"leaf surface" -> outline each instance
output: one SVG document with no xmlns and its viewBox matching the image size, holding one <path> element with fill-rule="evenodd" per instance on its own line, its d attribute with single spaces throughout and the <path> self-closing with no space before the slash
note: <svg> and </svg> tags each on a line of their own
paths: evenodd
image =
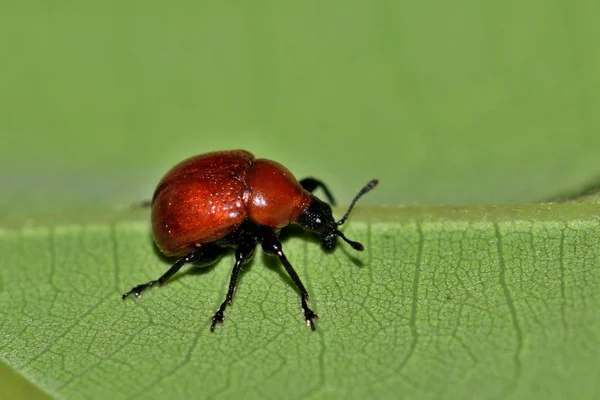
<svg viewBox="0 0 600 400">
<path fill-rule="evenodd" d="M 119 294 L 134 285 L 156 277 L 169 266 L 152 253 L 147 224 L 130 217 L 116 223 L 77 223 L 4 230 L 0 236 L 0 250 L 5 257 L 0 275 L 1 328 L 0 353 L 7 364 L 56 398 L 110 397 L 115 399 L 137 397 L 152 398 L 179 397 L 232 398 L 243 394 L 248 397 L 289 398 L 442 397 L 446 398 L 491 397 L 593 397 L 596 389 L 599 321 L 598 208 L 594 203 L 517 207 L 410 207 L 362 209 L 345 229 L 348 236 L 365 243 L 366 251 L 359 254 L 344 246 L 328 255 L 314 242 L 290 236 L 284 243 L 285 251 L 309 289 L 315 310 L 320 316 L 316 333 L 303 326 L 298 297 L 282 268 L 260 253 L 243 273 L 233 305 L 226 312 L 226 323 L 211 334 L 208 320 L 224 296 L 232 260 L 227 256 L 213 268 L 179 274 L 169 284 L 146 293 L 137 301 L 121 301 Z"/>
</svg>

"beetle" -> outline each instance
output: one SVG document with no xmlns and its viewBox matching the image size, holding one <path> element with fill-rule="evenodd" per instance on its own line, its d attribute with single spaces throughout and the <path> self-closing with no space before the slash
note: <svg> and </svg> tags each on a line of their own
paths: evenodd
<svg viewBox="0 0 600 400">
<path fill-rule="evenodd" d="M 151 201 L 142 204 L 151 207 L 151 221 L 154 240 L 157 247 L 167 257 L 178 257 L 177 261 L 159 278 L 134 287 L 122 295 L 123 300 L 133 294 L 137 298 L 147 289 L 155 285 L 162 285 L 186 264 L 191 263 L 201 267 L 213 265 L 229 248 L 234 248 L 235 260 L 226 297 L 212 317 L 211 332 L 217 323 L 223 323 L 226 306 L 231 305 L 240 270 L 252 258 L 255 247 L 259 242 L 265 253 L 277 256 L 299 291 L 305 322 L 312 330 L 316 329 L 314 321 L 319 317 L 307 305 L 309 294 L 283 251 L 282 245 L 278 238 L 281 229 L 291 224 L 296 224 L 319 235 L 323 246 L 327 251 L 336 248 L 338 236 L 356 250 L 363 251 L 363 245 L 349 239 L 338 229 L 347 219 L 352 209 L 360 197 L 371 190 L 379 183 L 377 179 L 372 180 L 360 190 L 351 203 L 346 213 L 339 221 L 335 221 L 330 205 L 311 194 L 320 187 L 331 204 L 336 204 L 330 191 L 320 180 L 308 178 L 298 181 L 289 170 L 277 162 L 266 159 L 256 159 L 252 153 L 244 150 L 212 152 L 195 156 L 181 162 L 168 171 L 158 184 Z"/>
</svg>

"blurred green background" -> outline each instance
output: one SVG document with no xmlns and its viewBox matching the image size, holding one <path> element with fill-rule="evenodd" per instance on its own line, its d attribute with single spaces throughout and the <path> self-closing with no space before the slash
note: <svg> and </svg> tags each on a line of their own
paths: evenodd
<svg viewBox="0 0 600 400">
<path fill-rule="evenodd" d="M 600 45 L 599 3 L 595 1 L 562 2 L 541 0 L 492 2 L 470 1 L 385 1 L 305 2 L 245 1 L 212 2 L 198 1 L 120 1 L 86 2 L 64 1 L 3 2 L 0 14 L 0 209 L 4 212 L 67 211 L 118 206 L 151 196 L 155 183 L 170 166 L 188 156 L 216 149 L 243 148 L 284 163 L 299 177 L 312 174 L 328 182 L 343 204 L 371 177 L 381 178 L 379 190 L 364 199 L 364 204 L 431 203 L 515 203 L 535 201 L 582 186 L 600 175 Z"/>
</svg>

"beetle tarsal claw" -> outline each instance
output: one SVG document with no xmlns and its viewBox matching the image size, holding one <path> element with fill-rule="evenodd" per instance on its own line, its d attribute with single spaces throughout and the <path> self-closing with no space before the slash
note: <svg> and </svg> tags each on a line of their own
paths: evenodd
<svg viewBox="0 0 600 400">
<path fill-rule="evenodd" d="M 314 323 L 314 321 L 318 320 L 318 315 L 313 312 L 309 309 L 305 309 L 305 320 L 306 326 L 311 328 L 312 331 L 316 330 L 316 326 Z"/>
<path fill-rule="evenodd" d="M 222 311 L 220 310 L 213 315 L 212 320 L 211 326 L 210 328 L 211 332 L 214 332 L 215 327 L 217 323 L 222 324 L 223 324 L 224 320 L 224 316 Z"/>
</svg>

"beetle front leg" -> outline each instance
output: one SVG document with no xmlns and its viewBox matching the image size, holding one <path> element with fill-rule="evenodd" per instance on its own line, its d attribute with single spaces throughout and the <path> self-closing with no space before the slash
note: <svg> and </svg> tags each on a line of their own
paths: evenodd
<svg viewBox="0 0 600 400">
<path fill-rule="evenodd" d="M 316 328 L 314 321 L 318 319 L 317 314 L 312 311 L 308 306 L 308 302 L 309 296 L 308 292 L 294 269 L 283 252 L 281 243 L 274 232 L 270 232 L 263 237 L 262 246 L 263 250 L 268 254 L 274 254 L 278 256 L 286 271 L 299 290 L 301 298 L 301 304 L 304 314 L 306 326 L 307 325 L 314 331 Z"/>
<path fill-rule="evenodd" d="M 321 188 L 325 194 L 330 204 L 330 205 L 334 206 L 336 203 L 332 194 L 326 185 L 321 181 L 311 177 L 307 177 L 299 181 L 300 185 L 306 190 L 311 193 L 314 192 L 317 188 Z"/>
</svg>

